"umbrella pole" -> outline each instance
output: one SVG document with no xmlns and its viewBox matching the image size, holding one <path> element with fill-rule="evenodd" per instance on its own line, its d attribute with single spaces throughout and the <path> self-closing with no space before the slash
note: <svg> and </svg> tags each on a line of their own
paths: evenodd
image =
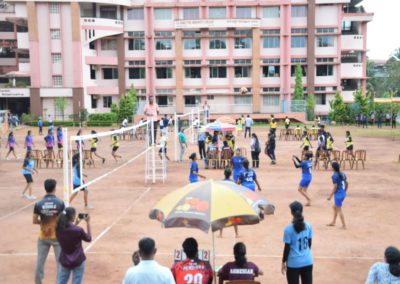
<svg viewBox="0 0 400 284">
<path fill-rule="evenodd" d="M 217 267 L 216 264 L 216 260 L 215 243 L 215 236 L 213 231 L 212 234 L 212 243 L 213 259 L 213 266 L 214 280 L 214 284 L 217 284 L 217 271 L 215 271 Z"/>
</svg>

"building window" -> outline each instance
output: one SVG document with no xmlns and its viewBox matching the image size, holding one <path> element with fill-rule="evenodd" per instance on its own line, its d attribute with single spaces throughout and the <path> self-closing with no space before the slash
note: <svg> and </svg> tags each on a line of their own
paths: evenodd
<svg viewBox="0 0 400 284">
<path fill-rule="evenodd" d="M 196 8 L 183 8 L 183 19 L 186 20 L 199 19 L 199 10 L 196 6 Z"/>
<path fill-rule="evenodd" d="M 142 8 L 132 8 L 127 10 L 127 19 L 130 20 L 144 20 L 144 9 Z"/>
<path fill-rule="evenodd" d="M 97 109 L 97 95 L 91 95 L 91 108 L 93 109 Z"/>
<path fill-rule="evenodd" d="M 201 67 L 185 67 L 185 78 L 201 78 Z"/>
<path fill-rule="evenodd" d="M 94 80 L 95 78 L 96 80 L 96 70 L 94 66 L 92 65 L 90 65 L 90 79 Z"/>
<path fill-rule="evenodd" d="M 226 18 L 226 8 L 224 7 L 210 7 L 209 10 L 209 18 L 214 19 L 222 18 Z"/>
<path fill-rule="evenodd" d="M 10 22 L 4 21 L 0 21 L 0 32 L 14 32 L 14 25 Z"/>
<path fill-rule="evenodd" d="M 145 68 L 143 67 L 139 67 L 141 68 L 129 68 L 129 79 L 144 79 L 145 77 Z"/>
<path fill-rule="evenodd" d="M 264 37 L 263 40 L 263 48 L 279 48 L 280 46 L 280 37 L 276 36 L 272 36 L 274 37 Z"/>
<path fill-rule="evenodd" d="M 306 6 L 300 5 L 302 6 L 293 6 L 291 7 L 291 11 L 292 17 L 307 17 L 307 6 Z"/>
<path fill-rule="evenodd" d="M 226 78 L 227 76 L 227 68 L 225 67 L 211 67 L 209 68 L 210 72 L 209 77 L 212 78 Z"/>
<path fill-rule="evenodd" d="M 278 93 L 280 92 L 280 88 L 278 87 L 269 87 L 267 88 L 263 88 L 263 93 Z"/>
<path fill-rule="evenodd" d="M 263 76 L 266 77 L 280 77 L 280 66 L 263 66 Z"/>
<path fill-rule="evenodd" d="M 63 83 L 62 80 L 62 76 L 52 76 L 53 86 L 56 87 L 61 87 Z"/>
<path fill-rule="evenodd" d="M 51 56 L 53 65 L 54 64 L 61 63 L 62 57 L 61 58 L 61 53 L 52 53 Z"/>
<path fill-rule="evenodd" d="M 274 7 L 264 7 L 263 10 L 263 18 L 279 18 L 280 16 L 280 7 L 278 6 Z"/>
<path fill-rule="evenodd" d="M 234 70 L 235 78 L 245 78 L 250 77 L 250 67 L 246 66 L 237 66 L 233 68 L 235 69 Z"/>
<path fill-rule="evenodd" d="M 279 106 L 280 104 L 280 96 L 278 95 L 264 95 L 263 98 L 263 105 L 266 106 Z"/>
<path fill-rule="evenodd" d="M 305 36 L 292 36 L 291 39 L 291 47 L 294 48 L 305 48 L 307 45 L 307 37 Z"/>
<path fill-rule="evenodd" d="M 117 43 L 116 39 L 102 39 L 101 42 L 101 50 L 117 50 Z"/>
<path fill-rule="evenodd" d="M 333 76 L 333 65 L 320 65 L 316 66 L 316 75 L 319 76 Z"/>
<path fill-rule="evenodd" d="M 156 50 L 171 50 L 172 48 L 172 40 L 170 39 L 157 39 L 155 40 Z"/>
<path fill-rule="evenodd" d="M 103 79 L 109 80 L 114 79 L 118 79 L 118 69 L 116 68 L 104 68 L 102 69 L 103 73 Z"/>
<path fill-rule="evenodd" d="M 184 39 L 184 49 L 189 50 L 197 49 L 201 49 L 201 44 L 200 39 Z"/>
<path fill-rule="evenodd" d="M 103 99 L 103 108 L 111 108 L 112 102 L 112 96 L 104 96 Z"/>
<path fill-rule="evenodd" d="M 100 6 L 100 18 L 115 19 L 117 19 L 117 7 L 115 6 Z"/>
<path fill-rule="evenodd" d="M 60 4 L 58 3 L 49 3 L 49 8 L 50 14 L 59 14 L 60 12 Z"/>
<path fill-rule="evenodd" d="M 145 43 L 144 39 L 129 39 L 128 49 L 131 50 L 145 50 Z"/>
<path fill-rule="evenodd" d="M 59 39 L 61 38 L 61 34 L 60 29 L 50 29 L 51 39 Z"/>
<path fill-rule="evenodd" d="M 317 28 L 316 31 L 318 33 L 336 33 L 337 31 L 337 29 L 335 28 Z"/>
<path fill-rule="evenodd" d="M 318 47 L 333 47 L 334 45 L 334 36 L 318 36 L 317 39 L 317 43 Z"/>
<path fill-rule="evenodd" d="M 248 19 L 252 18 L 252 8 L 250 7 L 237 7 L 236 10 L 236 18 Z"/>
<path fill-rule="evenodd" d="M 166 8 L 158 8 L 154 9 L 155 20 L 172 20 L 172 9 Z"/>
<path fill-rule="evenodd" d="M 291 77 L 295 77 L 297 65 L 291 65 Z M 302 76 L 305 77 L 307 73 L 307 66 L 305 65 L 300 65 L 301 67 L 302 72 Z"/>
<path fill-rule="evenodd" d="M 250 49 L 252 46 L 252 39 L 250 38 L 235 38 L 235 49 Z"/>
<path fill-rule="evenodd" d="M 28 31 L 28 27 L 21 26 L 17 26 L 17 32 L 20 33 L 27 33 Z"/>
<path fill-rule="evenodd" d="M 4 48 L 0 48 L 0 58 L 15 58 L 16 54 L 11 48 L 7 47 L 2 47 Z"/>
<path fill-rule="evenodd" d="M 209 49 L 226 49 L 226 39 L 218 38 L 212 38 L 214 39 L 210 39 L 209 45 Z"/>
<path fill-rule="evenodd" d="M 237 95 L 235 96 L 234 97 L 234 104 L 237 105 L 251 105 L 252 103 L 252 98 L 251 96 L 241 95 Z"/>
<path fill-rule="evenodd" d="M 167 79 L 172 78 L 172 68 L 170 67 L 157 67 L 156 70 L 156 75 L 157 79 Z"/>
<path fill-rule="evenodd" d="M 316 105 L 326 105 L 326 94 L 316 94 L 315 97 Z"/>
<path fill-rule="evenodd" d="M 197 105 L 200 101 L 200 97 L 198 96 L 192 96 L 188 95 L 190 96 L 185 96 L 185 106 L 192 106 Z"/>
</svg>

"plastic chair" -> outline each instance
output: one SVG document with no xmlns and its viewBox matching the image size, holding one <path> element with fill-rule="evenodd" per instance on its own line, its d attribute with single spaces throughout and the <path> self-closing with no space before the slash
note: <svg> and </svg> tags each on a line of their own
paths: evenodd
<svg viewBox="0 0 400 284">
<path fill-rule="evenodd" d="M 355 163 L 356 165 L 356 169 L 358 169 L 358 163 L 361 162 L 364 170 L 365 168 L 366 154 L 366 150 L 356 150 L 354 159 L 353 164 Z"/>
<path fill-rule="evenodd" d="M 36 168 L 41 168 L 41 163 L 43 159 L 43 154 L 41 150 L 40 150 L 34 149 L 36 150 L 32 150 L 32 153 L 33 159 L 35 162 Z"/>
<path fill-rule="evenodd" d="M 320 150 L 318 150 L 316 156 L 316 161 L 315 161 L 318 171 L 320 167 L 320 162 L 322 162 L 322 164 L 325 170 L 327 170 L 328 166 L 328 155 L 326 151 Z"/>
<path fill-rule="evenodd" d="M 346 150 L 342 152 L 340 163 L 341 168 L 343 163 L 343 169 L 347 168 L 346 167 L 346 160 L 349 163 L 350 169 L 353 169 L 354 163 L 354 156 L 353 151 L 347 150 Z"/>
<path fill-rule="evenodd" d="M 221 151 L 220 166 L 222 168 L 229 167 L 231 166 L 232 152 L 230 149 L 225 149 Z"/>
<path fill-rule="evenodd" d="M 43 158 L 44 156 L 43 160 L 44 160 L 46 164 L 46 168 L 50 167 L 49 166 L 50 161 L 52 165 L 52 168 L 54 168 L 54 161 L 56 160 L 54 150 L 44 150 L 43 153 Z"/>
<path fill-rule="evenodd" d="M 212 168 L 211 167 L 215 169 L 219 168 L 219 158 L 218 151 L 216 150 L 212 150 L 207 153 L 208 167 L 208 168 Z"/>
</svg>

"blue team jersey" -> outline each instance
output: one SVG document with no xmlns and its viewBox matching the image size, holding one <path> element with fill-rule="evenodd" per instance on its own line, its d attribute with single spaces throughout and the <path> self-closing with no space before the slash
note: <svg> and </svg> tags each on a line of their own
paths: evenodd
<svg viewBox="0 0 400 284">
<path fill-rule="evenodd" d="M 308 160 L 303 160 L 302 162 L 301 160 L 300 166 L 302 169 L 302 174 L 303 176 L 307 176 L 311 177 L 312 161 Z"/>
<path fill-rule="evenodd" d="M 255 186 L 256 174 L 254 170 L 250 169 L 249 170 L 245 170 L 240 173 L 239 178 L 241 181 L 241 185 L 250 189 L 251 190 L 255 191 Z"/>
<path fill-rule="evenodd" d="M 198 176 L 192 173 L 194 172 L 198 173 L 199 172 L 199 168 L 197 163 L 194 161 L 191 162 L 189 178 L 190 183 L 198 182 Z"/>
<path fill-rule="evenodd" d="M 57 133 L 57 142 L 60 143 L 62 142 L 63 138 L 63 134 L 61 130 L 58 130 Z"/>
<path fill-rule="evenodd" d="M 82 185 L 80 177 L 78 173 L 79 173 L 80 169 L 78 169 L 78 165 L 77 165 L 73 167 L 73 174 L 72 172 L 73 180 L 73 185 L 77 186 L 81 186 Z"/>
<path fill-rule="evenodd" d="M 22 171 L 22 174 L 26 175 L 30 175 L 32 174 L 31 171 L 25 170 L 27 169 L 31 170 L 33 169 L 35 164 L 34 160 L 30 159 L 29 159 L 27 164 Z"/>
<path fill-rule="evenodd" d="M 234 156 L 232 159 L 232 163 L 234 172 L 239 172 L 243 170 L 244 169 L 243 166 L 243 162 L 244 158 L 241 156 Z"/>
<path fill-rule="evenodd" d="M 337 189 L 335 193 L 333 194 L 337 195 L 341 195 L 345 193 L 346 193 L 346 175 L 343 173 L 338 174 L 340 173 L 335 172 L 332 176 L 332 182 L 335 184 L 337 184 Z"/>
<path fill-rule="evenodd" d="M 290 244 L 290 250 L 287 262 L 287 266 L 291 268 L 299 268 L 311 265 L 313 264 L 313 260 L 310 248 L 309 247 L 309 240 L 313 238 L 313 231 L 311 225 L 307 222 L 305 222 L 305 229 L 298 234 L 295 230 L 293 224 L 287 226 L 284 231 L 284 236 L 283 240 L 285 244 Z"/>
</svg>

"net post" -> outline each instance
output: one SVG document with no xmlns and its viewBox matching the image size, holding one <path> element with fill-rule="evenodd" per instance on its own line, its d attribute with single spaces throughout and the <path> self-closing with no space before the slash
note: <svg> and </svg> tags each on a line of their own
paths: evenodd
<svg viewBox="0 0 400 284">
<path fill-rule="evenodd" d="M 174 160 L 177 161 L 178 161 L 178 127 L 177 114 L 178 113 L 174 112 Z"/>
<path fill-rule="evenodd" d="M 190 115 L 190 139 L 192 144 L 194 144 L 194 112 L 192 108 Z"/>
<path fill-rule="evenodd" d="M 68 131 L 67 127 L 62 129 L 63 135 L 63 180 L 64 184 L 63 195 L 64 203 L 66 207 L 69 207 L 70 192 L 69 187 L 69 162 L 68 155 L 69 151 L 68 136 Z"/>
<path fill-rule="evenodd" d="M 82 160 L 83 162 L 82 151 L 83 146 L 82 144 L 83 141 L 80 134 L 79 139 L 79 158 L 80 166 L 79 164 L 80 168 L 79 170 L 80 172 L 80 182 L 82 186 L 83 183 L 83 165 Z"/>
<path fill-rule="evenodd" d="M 155 183 L 156 179 L 156 173 L 155 156 L 155 146 L 156 148 L 155 139 L 155 134 L 154 123 L 155 123 L 154 119 L 152 119 L 151 124 L 151 131 L 152 143 L 151 147 L 152 154 L 151 152 L 152 158 L 152 182 Z"/>
</svg>

